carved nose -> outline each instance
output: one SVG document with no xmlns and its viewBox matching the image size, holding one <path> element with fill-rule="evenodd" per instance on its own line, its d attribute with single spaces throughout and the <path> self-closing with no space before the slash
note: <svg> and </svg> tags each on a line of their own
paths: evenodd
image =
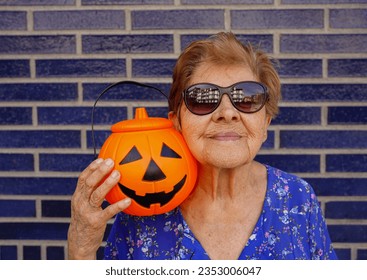
<svg viewBox="0 0 367 280">
<path fill-rule="evenodd" d="M 146 181 L 156 181 L 161 180 L 166 178 L 165 174 L 163 172 L 155 162 L 152 158 L 151 160 L 148 167 L 146 172 L 144 175 L 143 180 Z"/>
</svg>

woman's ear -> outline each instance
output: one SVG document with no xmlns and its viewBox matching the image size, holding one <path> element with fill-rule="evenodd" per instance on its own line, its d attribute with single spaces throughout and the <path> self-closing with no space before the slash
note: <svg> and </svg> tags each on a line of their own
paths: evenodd
<svg viewBox="0 0 367 280">
<path fill-rule="evenodd" d="M 168 114 L 168 119 L 172 121 L 175 129 L 179 131 L 181 131 L 181 127 L 179 119 L 179 116 L 175 113 L 172 111 L 171 110 Z"/>
</svg>

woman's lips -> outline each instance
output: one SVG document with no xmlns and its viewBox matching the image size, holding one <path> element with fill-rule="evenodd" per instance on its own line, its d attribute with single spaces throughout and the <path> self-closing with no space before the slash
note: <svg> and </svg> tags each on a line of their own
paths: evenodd
<svg viewBox="0 0 367 280">
<path fill-rule="evenodd" d="M 222 133 L 218 133 L 212 136 L 211 138 L 219 141 L 235 141 L 241 138 L 241 137 L 238 133 L 232 132 L 226 132 Z"/>
</svg>

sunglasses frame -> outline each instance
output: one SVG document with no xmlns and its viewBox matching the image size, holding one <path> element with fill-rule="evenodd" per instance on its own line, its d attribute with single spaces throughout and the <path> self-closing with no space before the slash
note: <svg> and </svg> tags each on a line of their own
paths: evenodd
<svg viewBox="0 0 367 280">
<path fill-rule="evenodd" d="M 255 113 L 261 110 L 265 105 L 269 98 L 267 87 L 263 84 L 259 82 L 253 81 L 242 81 L 235 83 L 230 86 L 226 87 L 221 87 L 217 85 L 210 83 L 197 83 L 190 86 L 185 89 L 182 93 L 182 97 L 186 106 L 190 112 L 196 115 L 206 115 L 214 112 L 219 106 L 221 102 L 223 95 L 226 94 L 229 98 L 234 108 L 240 112 L 244 113 L 249 114 Z M 250 112 L 241 110 L 235 103 L 233 100 L 231 93 L 232 88 L 241 83 L 252 84 L 256 84 L 262 87 L 263 88 L 265 97 L 263 102 L 260 107 L 256 110 Z M 188 90 L 193 87 L 198 86 L 196 85 L 201 85 L 212 86 L 218 89 L 220 94 L 218 101 L 213 108 L 209 112 L 205 113 L 200 113 L 194 112 L 190 106 L 188 106 L 187 98 L 188 94 Z"/>
</svg>

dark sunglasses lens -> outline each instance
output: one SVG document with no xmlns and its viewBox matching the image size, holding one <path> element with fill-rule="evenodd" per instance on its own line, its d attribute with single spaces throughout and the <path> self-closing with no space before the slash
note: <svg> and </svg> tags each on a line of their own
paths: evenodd
<svg viewBox="0 0 367 280">
<path fill-rule="evenodd" d="M 266 96 L 264 87 L 257 83 L 239 83 L 234 86 L 231 93 L 232 99 L 237 109 L 243 112 L 248 112 L 250 113 L 258 111 L 262 107 L 265 102 Z"/>
<path fill-rule="evenodd" d="M 196 114 L 201 115 L 207 114 L 213 111 L 216 107 L 220 101 L 220 91 L 215 86 L 211 85 L 202 84 L 198 84 L 191 87 L 186 90 L 185 95 L 185 103 L 189 110 Z"/>
</svg>

